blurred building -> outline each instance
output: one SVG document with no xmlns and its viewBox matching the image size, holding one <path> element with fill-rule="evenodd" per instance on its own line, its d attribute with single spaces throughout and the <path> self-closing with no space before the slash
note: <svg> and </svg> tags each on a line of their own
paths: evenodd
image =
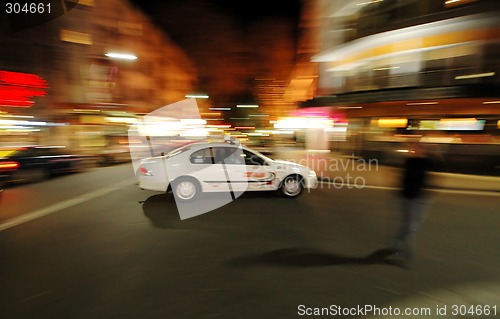
<svg viewBox="0 0 500 319">
<path fill-rule="evenodd" d="M 302 3 L 301 14 L 298 27 L 298 32 L 296 56 L 296 62 L 292 71 L 291 79 L 286 91 L 286 97 L 295 103 L 310 100 L 316 96 L 318 84 L 319 63 L 313 61 L 313 57 L 319 53 L 321 45 L 320 38 L 320 19 L 317 17 L 321 16 L 320 7 L 318 1 L 310 1 L 304 0 Z"/>
<path fill-rule="evenodd" d="M 320 63 L 318 91 L 318 96 L 403 88 L 424 88 L 490 85 L 498 85 L 499 22 L 497 18 L 499 7 L 498 1 L 485 0 L 435 1 L 430 0 L 416 1 L 411 0 L 401 1 L 382 0 L 366 1 L 320 1 L 318 5 L 322 8 L 319 20 L 320 52 L 314 56 L 312 61 Z"/>
<path fill-rule="evenodd" d="M 122 142 L 119 136 L 125 136 L 127 124 L 139 114 L 147 113 L 159 107 L 184 99 L 187 93 L 192 92 L 197 80 L 196 70 L 187 55 L 169 37 L 135 6 L 126 0 L 82 0 L 77 2 L 65 1 L 67 13 L 35 26 L 18 30 L 6 17 L 2 16 L 0 32 L 0 87 L 0 114 L 7 125 L 0 126 L 0 142 L 26 142 L 48 144 L 62 144 L 77 149 L 99 148 Z M 22 98 L 12 98 L 13 92 L 21 91 Z M 22 119 L 25 125 L 16 125 L 16 120 Z M 39 80 L 38 87 L 33 87 L 33 79 Z M 44 125 L 32 126 L 35 121 Z M 26 84 L 26 77 L 31 79 L 30 84 Z M 25 84 L 19 83 L 19 78 L 24 79 Z"/>
<path fill-rule="evenodd" d="M 348 146 L 348 152 L 355 152 L 363 140 L 382 135 L 393 140 L 407 134 L 425 136 L 430 141 L 451 141 L 451 137 L 463 142 L 495 144 L 499 142 L 500 112 L 500 23 L 499 17 L 500 2 L 496 0 L 313 0 L 304 2 L 310 9 L 304 11 L 303 18 L 310 32 L 307 41 L 310 66 L 317 66 L 314 97 L 302 103 L 298 114 L 325 114 L 343 124 L 350 123 L 344 139 L 352 143 L 332 143 L 331 148 L 336 149 Z"/>
</svg>

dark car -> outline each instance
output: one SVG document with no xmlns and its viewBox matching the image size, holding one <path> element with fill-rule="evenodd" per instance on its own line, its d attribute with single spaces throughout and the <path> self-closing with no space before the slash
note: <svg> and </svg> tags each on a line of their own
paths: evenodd
<svg viewBox="0 0 500 319">
<path fill-rule="evenodd" d="M 60 147 L 34 146 L 29 146 L 25 147 L 0 149 L 0 185 L 9 182 L 14 183 L 39 181 L 58 174 L 83 171 L 88 167 L 89 158 L 85 156 L 77 155 L 66 152 L 64 148 Z"/>
</svg>

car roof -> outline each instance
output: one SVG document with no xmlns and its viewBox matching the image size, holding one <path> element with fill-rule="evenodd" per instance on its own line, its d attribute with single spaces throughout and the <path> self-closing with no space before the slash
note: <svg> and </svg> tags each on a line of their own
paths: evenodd
<svg viewBox="0 0 500 319">
<path fill-rule="evenodd" d="M 188 144 L 187 144 L 181 147 L 201 148 L 204 147 L 212 147 L 216 146 L 221 147 L 244 147 L 244 145 L 235 143 L 215 142 L 196 142 Z"/>
<path fill-rule="evenodd" d="M 239 143 L 217 142 L 193 142 L 178 147 L 173 149 L 164 156 L 171 157 L 171 155 L 183 150 L 188 151 L 186 150 L 196 151 L 208 147 L 240 147 L 245 149 L 249 148 Z"/>
<path fill-rule="evenodd" d="M 41 146 L 33 145 L 27 145 L 27 146 L 5 147 L 0 148 L 0 158 L 5 159 L 5 158 L 16 157 L 21 157 L 30 156 L 32 150 L 40 150 L 40 152 L 44 152 L 48 154 L 51 153 L 55 153 L 49 151 L 54 151 L 60 149 L 60 147 Z"/>
</svg>

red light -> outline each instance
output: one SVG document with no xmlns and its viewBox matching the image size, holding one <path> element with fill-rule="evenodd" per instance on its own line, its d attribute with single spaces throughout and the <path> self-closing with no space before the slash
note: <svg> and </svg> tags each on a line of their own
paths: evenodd
<svg viewBox="0 0 500 319">
<path fill-rule="evenodd" d="M 0 162 L 0 170 L 15 170 L 19 168 L 19 163 L 17 162 L 11 161 L 13 162 Z"/>
<path fill-rule="evenodd" d="M 48 88 L 47 82 L 42 78 L 36 75 L 16 72 L 0 71 L 0 106 L 21 107 L 31 107 L 35 103 L 30 99 L 33 97 L 46 95 L 47 93 L 46 88 Z"/>
<path fill-rule="evenodd" d="M 36 88 L 41 89 L 48 88 L 47 82 L 42 78 L 38 76 L 33 74 L 13 72 L 4 71 L 0 71 L 0 84 L 3 85 L 7 84 L 8 85 Z"/>
</svg>

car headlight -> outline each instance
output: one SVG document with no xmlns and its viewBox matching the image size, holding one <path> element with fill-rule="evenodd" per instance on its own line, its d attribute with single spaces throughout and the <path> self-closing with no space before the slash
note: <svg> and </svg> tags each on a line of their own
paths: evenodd
<svg viewBox="0 0 500 319">
<path fill-rule="evenodd" d="M 313 170 L 309 170 L 309 176 L 316 176 L 316 172 Z"/>
</svg>

